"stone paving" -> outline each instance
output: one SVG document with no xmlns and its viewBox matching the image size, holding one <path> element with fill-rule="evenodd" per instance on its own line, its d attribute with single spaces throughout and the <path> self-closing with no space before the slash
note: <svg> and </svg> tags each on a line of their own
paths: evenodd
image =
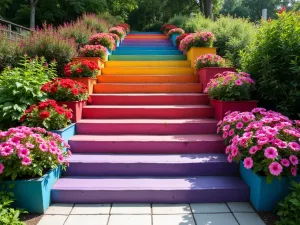
<svg viewBox="0 0 300 225">
<path fill-rule="evenodd" d="M 54 204 L 50 207 L 37 225 L 123 225 L 266 225 L 256 213 L 249 203 L 239 203 L 233 202 L 231 203 L 175 204 L 74 204 Z"/>
</svg>

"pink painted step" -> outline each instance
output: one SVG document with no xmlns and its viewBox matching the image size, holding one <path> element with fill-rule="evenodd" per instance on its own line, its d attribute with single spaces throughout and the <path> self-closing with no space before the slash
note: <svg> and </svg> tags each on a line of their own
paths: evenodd
<svg viewBox="0 0 300 225">
<path fill-rule="evenodd" d="M 204 105 L 157 105 L 153 106 L 141 105 L 136 106 L 132 105 L 121 106 L 119 105 L 92 105 L 83 107 L 83 119 L 99 119 L 128 118 L 137 118 L 170 119 L 193 118 L 214 118 L 214 108 L 210 106 Z"/>
<path fill-rule="evenodd" d="M 209 100 L 207 94 L 189 93 L 181 93 L 179 94 L 175 93 L 167 94 L 169 93 L 153 94 L 151 93 L 147 94 L 134 94 L 128 93 L 130 94 L 92 94 L 91 96 L 93 105 L 198 105 L 202 104 L 207 105 L 209 104 Z"/>
<path fill-rule="evenodd" d="M 130 135 L 74 135 L 69 141 L 72 153 L 122 153 L 127 154 L 131 153 L 142 154 L 178 154 L 201 153 L 224 153 L 224 142 L 221 136 L 213 134 L 204 134 L 200 135 Z"/>
<path fill-rule="evenodd" d="M 76 130 L 77 134 L 95 135 L 110 135 L 135 134 L 160 135 L 185 134 L 216 134 L 217 121 L 213 119 L 84 119 L 76 123 Z"/>
</svg>

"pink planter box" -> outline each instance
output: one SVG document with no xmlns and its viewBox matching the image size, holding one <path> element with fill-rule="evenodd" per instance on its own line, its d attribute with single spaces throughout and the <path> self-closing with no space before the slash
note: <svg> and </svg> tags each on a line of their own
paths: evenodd
<svg viewBox="0 0 300 225">
<path fill-rule="evenodd" d="M 223 101 L 212 99 L 210 99 L 210 105 L 212 105 L 215 109 L 215 118 L 218 120 L 222 120 L 224 117 L 226 112 L 231 111 L 242 111 L 240 112 L 246 111 L 250 111 L 255 108 L 257 107 L 257 101 Z"/>
<path fill-rule="evenodd" d="M 199 77 L 199 81 L 203 86 L 203 90 L 205 89 L 210 80 L 210 79 L 214 78 L 215 75 L 219 73 L 222 73 L 226 71 L 230 71 L 234 72 L 237 70 L 234 68 L 216 67 L 204 67 L 206 68 L 202 68 L 198 70 L 197 69 L 197 74 Z"/>
<path fill-rule="evenodd" d="M 86 104 L 86 101 L 76 101 L 72 102 L 58 102 L 57 101 L 58 105 L 62 106 L 63 105 L 67 105 L 67 109 L 68 108 L 72 109 L 73 116 L 71 120 L 72 120 L 73 123 L 75 123 L 79 121 L 80 119 L 81 121 L 82 115 L 82 110 L 83 106 L 87 105 Z"/>
</svg>

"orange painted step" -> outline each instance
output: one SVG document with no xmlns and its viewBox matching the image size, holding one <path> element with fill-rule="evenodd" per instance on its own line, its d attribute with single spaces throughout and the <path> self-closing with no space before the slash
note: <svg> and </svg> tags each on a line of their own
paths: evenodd
<svg viewBox="0 0 300 225">
<path fill-rule="evenodd" d="M 202 91 L 202 84 L 198 83 L 98 83 L 94 85 L 94 93 L 201 93 Z"/>
<path fill-rule="evenodd" d="M 97 76 L 98 83 L 197 83 L 198 81 L 198 76 L 194 75 L 153 75 L 142 75 L 138 76 L 134 75 L 121 75 L 123 76 L 117 75 L 101 75 Z"/>
<path fill-rule="evenodd" d="M 118 67 L 107 67 L 102 69 L 102 74 L 107 75 L 191 75 L 193 74 L 192 69 L 191 67 L 124 67 L 126 68 Z"/>
</svg>

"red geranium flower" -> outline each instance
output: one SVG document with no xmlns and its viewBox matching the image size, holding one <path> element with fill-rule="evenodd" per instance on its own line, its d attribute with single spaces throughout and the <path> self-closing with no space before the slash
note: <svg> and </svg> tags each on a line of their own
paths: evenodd
<svg viewBox="0 0 300 225">
<path fill-rule="evenodd" d="M 42 111 L 39 115 L 39 116 L 41 119 L 45 119 L 49 117 L 50 115 L 51 114 L 47 111 Z"/>
<path fill-rule="evenodd" d="M 59 114 L 64 114 L 65 112 L 64 108 L 58 106 L 56 107 L 55 108 L 56 112 Z"/>
<path fill-rule="evenodd" d="M 71 119 L 73 116 L 72 112 L 68 110 L 64 112 L 66 113 L 65 114 L 68 119 Z"/>
</svg>

